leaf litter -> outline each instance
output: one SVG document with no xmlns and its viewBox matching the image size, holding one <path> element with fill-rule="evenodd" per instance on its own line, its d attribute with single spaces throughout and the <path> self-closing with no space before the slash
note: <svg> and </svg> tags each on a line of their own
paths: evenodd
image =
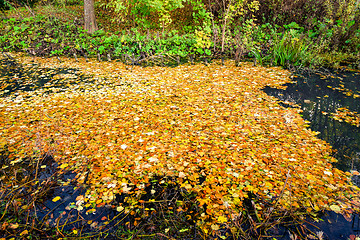
<svg viewBox="0 0 360 240">
<path fill-rule="evenodd" d="M 59 172 L 75 171 L 78 184 L 87 186 L 86 193 L 78 197 L 73 207 L 80 211 L 89 206 L 92 213 L 99 207 L 109 205 L 121 212 L 130 213 L 142 206 L 142 196 L 156 193 L 154 189 L 149 194 L 146 190 L 153 180 L 160 177 L 163 182 L 173 178 L 184 191 L 194 194 L 200 213 L 195 220 L 204 232 L 218 231 L 220 226 L 227 222 L 235 221 L 243 212 L 245 200 L 255 196 L 258 220 L 266 220 L 272 213 L 287 211 L 304 211 L 310 213 L 322 210 L 331 210 L 348 214 L 358 210 L 359 189 L 351 183 L 351 175 L 333 167 L 331 163 L 336 161 L 331 155 L 331 147 L 324 141 L 317 138 L 316 133 L 308 129 L 306 122 L 300 117 L 300 108 L 283 108 L 276 98 L 267 95 L 261 90 L 266 86 L 284 88 L 283 84 L 291 82 L 290 73 L 279 68 L 256 67 L 246 63 L 237 68 L 230 60 L 223 66 L 217 63 L 206 65 L 182 65 L 174 68 L 156 67 L 128 67 L 118 62 L 87 62 L 64 58 L 60 64 L 56 58 L 33 58 L 16 56 L 22 64 L 37 64 L 43 68 L 75 68 L 92 81 L 83 81 L 78 78 L 63 78 L 64 90 L 48 92 L 41 88 L 31 92 L 20 91 L 0 98 L 0 147 L 7 149 L 16 160 L 33 156 L 37 153 L 50 153 L 59 166 Z M 113 200 L 120 194 L 127 194 L 125 200 L 120 203 Z M 5 89 L 6 81 L 0 81 L 1 88 Z M 53 202 L 61 198 L 55 197 Z"/>
</svg>

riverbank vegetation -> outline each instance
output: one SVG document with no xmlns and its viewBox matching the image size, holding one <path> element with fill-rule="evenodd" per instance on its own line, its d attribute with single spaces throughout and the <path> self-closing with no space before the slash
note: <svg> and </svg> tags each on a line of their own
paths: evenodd
<svg viewBox="0 0 360 240">
<path fill-rule="evenodd" d="M 5 0 L 1 26 L 0 47 L 3 52 L 0 80 L 0 173 L 0 236 L 8 239 L 21 237 L 31 239 L 85 238 L 114 239 L 228 239 L 295 238 L 323 239 L 322 231 L 313 232 L 303 224 L 309 216 L 315 221 L 321 221 L 321 214 L 328 210 L 341 213 L 347 218 L 359 210 L 359 189 L 351 181 L 352 174 L 334 168 L 331 146 L 315 136 L 301 116 L 299 107 L 285 108 L 276 99 L 265 94 L 262 90 L 266 86 L 283 88 L 283 84 L 291 82 L 290 72 L 280 68 L 334 66 L 346 63 L 357 68 L 359 51 L 358 2 L 328 1 L 295 1 L 291 3 L 280 1 L 227 1 L 221 2 L 183 1 L 109 1 L 97 2 L 96 9 L 99 30 L 90 34 L 84 30 L 80 2 L 62 1 L 26 3 L 24 8 Z M 333 118 L 351 119 L 339 114 Z"/>
<path fill-rule="evenodd" d="M 89 35 L 83 29 L 82 2 L 66 1 L 33 2 L 33 8 L 24 2 L 25 8 L 14 8 L 21 5 L 5 1 L 5 5 L 13 10 L 4 11 L 0 28 L 1 33 L 0 44 L 1 51 L 20 51 L 37 56 L 52 56 L 93 57 L 99 60 L 118 59 L 126 63 L 147 65 L 174 64 L 197 61 L 209 62 L 213 59 L 233 59 L 237 62 L 250 59 L 257 64 L 290 68 L 294 66 L 303 67 L 337 67 L 344 64 L 356 68 L 359 64 L 360 34 L 359 21 L 359 1 L 299 1 L 290 2 L 282 1 L 214 1 L 206 2 L 191 0 L 161 1 L 120 1 L 111 0 L 97 2 L 96 9 L 99 30 Z"/>
</svg>

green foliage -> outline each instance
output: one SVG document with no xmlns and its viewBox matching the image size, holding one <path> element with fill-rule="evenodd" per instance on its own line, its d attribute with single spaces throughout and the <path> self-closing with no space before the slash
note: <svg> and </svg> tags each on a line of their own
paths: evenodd
<svg viewBox="0 0 360 240">
<path fill-rule="evenodd" d="M 337 50 L 339 48 L 342 50 L 354 51 L 355 45 L 350 44 L 349 38 L 354 38 L 357 29 L 359 28 L 358 23 L 360 18 L 359 11 L 359 5 L 358 1 L 354 0 L 347 1 L 337 0 L 332 1 L 328 0 L 321 1 L 309 0 L 286 1 L 282 0 L 273 1 L 267 0 L 261 0 L 260 8 L 255 17 L 262 20 L 263 23 L 267 22 L 284 26 L 296 22 L 301 30 L 308 33 L 309 37 L 315 40 L 319 45 L 318 49 L 321 51 Z"/>
<path fill-rule="evenodd" d="M 211 55 L 211 50 L 208 49 L 211 47 L 212 43 L 210 39 L 209 33 L 204 32 L 206 31 L 200 30 L 202 31 L 195 31 L 195 40 L 196 42 L 192 49 L 193 49 L 198 53 L 202 55 L 202 54 Z"/>
<path fill-rule="evenodd" d="M 189 3 L 192 7 L 193 12 L 192 13 L 194 24 L 193 23 L 193 28 L 192 30 L 194 31 L 196 26 L 205 26 L 207 32 L 209 31 L 209 27 L 211 24 L 212 19 L 213 17 L 211 12 L 209 12 L 205 4 L 200 0 L 188 0 Z"/>
<path fill-rule="evenodd" d="M 135 24 L 140 25 L 146 28 L 151 27 L 159 27 L 163 29 L 167 27 L 172 21 L 170 14 L 170 12 L 176 9 L 182 8 L 184 0 L 139 0 L 110 0 L 106 1 L 101 1 L 100 6 L 115 13 L 115 18 L 114 16 L 113 21 L 126 22 L 131 21 Z M 157 17 L 154 19 L 154 15 Z"/>
<path fill-rule="evenodd" d="M 80 4 L 83 2 L 79 0 L 53 0 L 53 4 L 56 6 L 60 6 L 62 7 L 74 5 Z"/>
<path fill-rule="evenodd" d="M 12 7 L 10 3 L 11 2 L 9 2 L 5 0 L 0 0 L 0 9 L 8 10 L 9 9 Z"/>
<path fill-rule="evenodd" d="M 133 35 L 123 35 L 117 43 L 116 43 L 114 52 L 116 56 L 120 58 L 122 56 L 129 57 L 132 59 L 148 59 L 161 57 L 165 57 L 171 61 L 175 59 L 179 58 L 184 60 L 190 54 L 200 55 L 203 53 L 196 53 L 196 46 L 197 42 L 195 38 L 192 34 L 184 35 L 181 36 L 176 33 L 170 33 L 162 38 L 154 36 L 152 37 L 148 37 L 144 35 L 137 34 Z"/>
<path fill-rule="evenodd" d="M 156 59 L 153 63 L 158 64 L 166 62 L 178 63 L 195 59 L 217 58 L 221 57 L 242 59 L 255 58 L 257 63 L 279 65 L 287 67 L 292 66 L 319 66 L 323 64 L 332 64 L 332 60 L 339 62 L 349 59 L 358 62 L 357 57 L 360 47 L 359 10 L 350 4 L 336 0 L 339 4 L 335 6 L 325 6 L 324 2 L 320 2 L 297 0 L 290 5 L 282 0 L 272 1 L 263 0 L 259 1 L 243 0 L 231 1 L 223 5 L 216 1 L 186 0 L 174 0 L 170 1 L 160 0 L 153 1 L 147 0 L 136 1 L 132 0 L 103 0 L 98 4 L 107 10 L 103 17 L 112 19 L 117 32 L 113 34 L 100 30 L 91 36 L 83 32 L 79 22 L 67 21 L 60 21 L 54 18 L 47 18 L 41 15 L 21 20 L 12 19 L 4 20 L 0 25 L 0 48 L 4 51 L 26 51 L 35 55 L 66 55 L 71 56 L 75 55 L 103 58 L 118 58 L 133 64 L 142 64 Z M 278 8 L 282 3 L 294 16 L 290 15 Z M 308 13 L 307 17 L 300 15 L 294 11 L 296 5 L 303 13 Z M 67 5 L 72 4 L 66 0 L 57 0 L 58 4 L 62 1 Z M 325 16 L 320 15 L 319 9 L 325 9 Z M 342 57 L 334 57 L 336 52 Z M 119 28 L 124 30 L 120 33 Z"/>
<path fill-rule="evenodd" d="M 65 55 L 70 56 L 77 55 L 89 57 L 97 57 L 98 53 L 102 57 L 106 57 L 110 55 L 112 59 L 117 58 L 132 64 L 138 64 L 153 59 L 158 59 L 161 57 L 163 61 L 170 63 L 178 63 L 189 60 L 189 55 L 199 59 L 204 54 L 209 55 L 213 54 L 210 49 L 211 43 L 209 36 L 202 31 L 198 31 L 196 35 L 192 34 L 180 35 L 175 30 L 168 33 L 158 34 L 150 34 L 146 35 L 142 34 L 135 28 L 130 32 L 119 35 L 110 34 L 102 30 L 97 31 L 91 35 L 87 34 L 79 25 L 73 22 L 62 22 L 55 18 L 51 19 L 39 16 L 35 18 L 28 18 L 21 20 L 13 19 L 3 20 L 0 25 L 0 49 L 3 51 L 24 51 L 36 56 L 60 56 Z"/>
<path fill-rule="evenodd" d="M 308 46 L 303 39 L 298 38 L 298 35 L 294 29 L 290 29 L 277 39 L 275 40 L 276 42 L 272 48 L 273 58 L 275 65 L 286 66 L 286 64 L 292 63 L 295 65 L 299 65 L 303 55 L 305 54 L 308 49 Z"/>
</svg>

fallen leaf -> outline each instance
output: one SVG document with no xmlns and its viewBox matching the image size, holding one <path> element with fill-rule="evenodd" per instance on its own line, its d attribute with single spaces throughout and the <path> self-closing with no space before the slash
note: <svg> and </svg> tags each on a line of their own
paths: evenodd
<svg viewBox="0 0 360 240">
<path fill-rule="evenodd" d="M 52 201 L 55 202 L 59 201 L 61 198 L 60 196 L 57 196 L 53 198 Z"/>
</svg>

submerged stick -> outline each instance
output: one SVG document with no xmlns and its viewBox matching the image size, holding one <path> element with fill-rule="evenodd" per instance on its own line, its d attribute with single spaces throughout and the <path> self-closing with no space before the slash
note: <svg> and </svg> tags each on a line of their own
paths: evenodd
<svg viewBox="0 0 360 240">
<path fill-rule="evenodd" d="M 282 190 L 276 202 L 272 208 L 270 212 L 265 220 L 264 224 L 267 224 L 268 220 L 269 220 L 272 213 L 279 202 L 279 201 L 281 198 L 283 194 L 287 184 L 288 180 L 291 175 L 290 174 L 290 169 L 289 169 L 286 175 L 287 176 Z"/>
</svg>

